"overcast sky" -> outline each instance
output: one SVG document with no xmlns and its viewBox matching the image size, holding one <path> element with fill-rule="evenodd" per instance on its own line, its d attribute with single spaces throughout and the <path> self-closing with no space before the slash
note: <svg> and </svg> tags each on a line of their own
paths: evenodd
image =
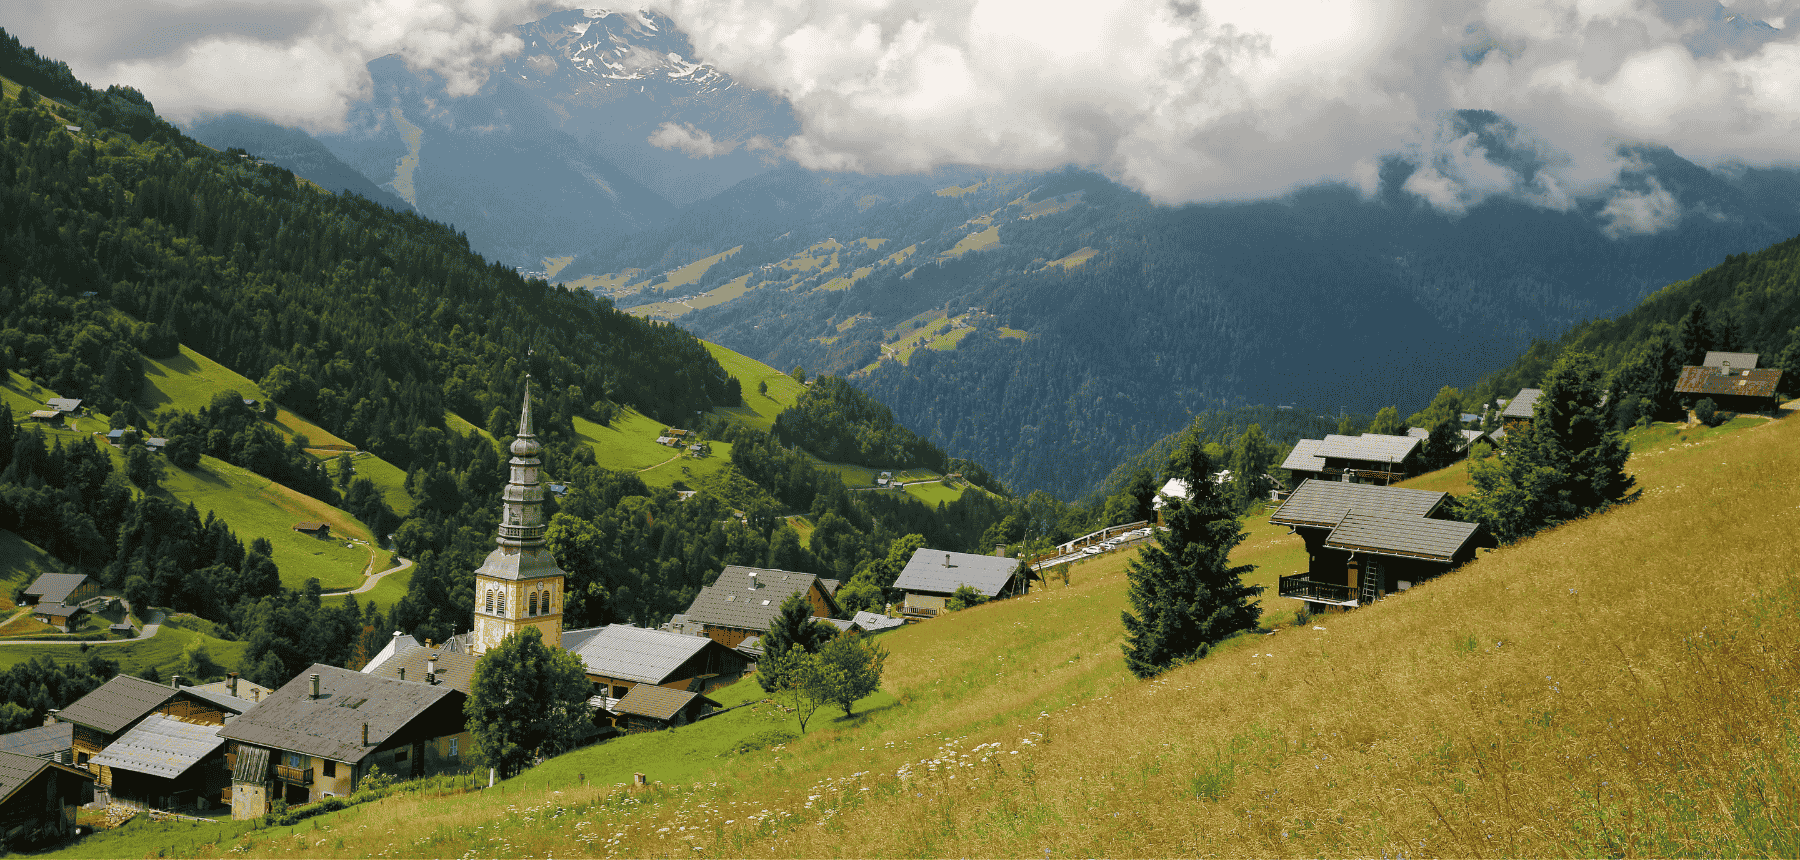
<svg viewBox="0 0 1800 860">
<path fill-rule="evenodd" d="M 1652 229 L 1678 204 L 1658 187 L 1616 188 L 1619 142 L 1661 142 L 1702 163 L 1800 164 L 1800 0 L 1544 0 L 1327 0 L 1323 2 L 1114 0 L 1066 4 L 1036 0 L 671 0 L 660 7 L 687 30 L 702 58 L 749 84 L 785 93 L 802 119 L 802 133 L 784 143 L 786 154 L 807 166 L 903 172 L 949 163 L 1022 168 L 1087 165 L 1165 201 L 1245 198 L 1332 178 L 1368 187 L 1380 156 L 1400 152 L 1421 166 L 1409 190 L 1452 213 L 1492 193 L 1511 193 L 1545 206 L 1566 206 L 1572 194 L 1611 194 L 1620 233 Z M 523 48 L 511 28 L 568 5 L 517 0 L 8 0 L 0 24 L 93 84 L 125 83 L 138 87 L 168 116 L 240 109 L 317 131 L 339 126 L 347 104 L 369 91 L 365 62 L 392 52 L 445 76 L 454 92 L 474 91 L 491 65 Z M 1446 110 L 1489 108 L 1518 122 L 1554 166 L 1528 183 L 1440 122 Z"/>
</svg>

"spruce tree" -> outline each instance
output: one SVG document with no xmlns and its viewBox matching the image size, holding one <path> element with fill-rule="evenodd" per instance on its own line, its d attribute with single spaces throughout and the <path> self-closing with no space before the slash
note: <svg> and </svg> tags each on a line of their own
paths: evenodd
<svg viewBox="0 0 1800 860">
<path fill-rule="evenodd" d="M 1196 429 L 1190 429 L 1172 456 L 1164 478 L 1186 480 L 1191 498 L 1170 500 L 1164 510 L 1167 530 L 1155 544 L 1146 546 L 1127 568 L 1131 609 L 1122 615 L 1126 634 L 1124 649 L 1127 667 L 1140 678 L 1153 676 L 1179 663 L 1204 657 L 1213 645 L 1238 632 L 1253 629 L 1259 620 L 1259 605 L 1254 599 L 1263 587 L 1245 585 L 1241 579 L 1253 566 L 1229 566 L 1228 554 L 1244 537 L 1235 512 L 1209 477 L 1215 471 Z"/>
<path fill-rule="evenodd" d="M 1591 355 L 1571 352 L 1558 360 L 1546 377 L 1531 423 L 1510 436 L 1506 456 L 1474 465 L 1470 475 L 1476 489 L 1471 509 L 1494 536 L 1507 543 L 1521 539 L 1546 526 L 1574 519 L 1628 499 L 1636 481 L 1622 469 L 1630 453 L 1601 403 L 1604 394 L 1600 373 Z"/>
<path fill-rule="evenodd" d="M 805 654 L 815 653 L 838 632 L 833 626 L 814 619 L 811 605 L 803 593 L 794 593 L 782 602 L 779 613 L 772 621 L 760 644 L 765 655 L 785 654 L 790 648 L 797 647 Z M 766 692 L 776 692 L 787 679 L 783 678 L 778 662 L 759 666 L 758 680 Z"/>
</svg>

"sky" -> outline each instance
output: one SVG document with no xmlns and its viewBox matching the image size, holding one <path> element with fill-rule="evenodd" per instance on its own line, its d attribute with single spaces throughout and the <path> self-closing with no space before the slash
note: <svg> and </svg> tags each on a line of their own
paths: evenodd
<svg viewBox="0 0 1800 860">
<path fill-rule="evenodd" d="M 1033 170 L 1072 164 L 1095 169 L 1164 202 L 1257 198 L 1322 181 L 1343 181 L 1372 192 L 1381 159 L 1400 157 L 1418 166 L 1405 190 L 1453 214 L 1497 193 L 1565 209 L 1579 196 L 1601 195 L 1614 233 L 1653 232 L 1679 216 L 1680 204 L 1659 184 L 1621 181 L 1632 167 L 1620 144 L 1659 143 L 1705 165 L 1800 165 L 1800 0 L 1491 0 L 1324 0 L 1094 0 L 1076 3 L 1009 0 L 669 0 L 658 8 L 686 29 L 700 58 L 748 84 L 786 95 L 801 121 L 800 133 L 778 144 L 780 153 L 807 167 L 886 172 L 916 171 L 950 163 Z M 452 95 L 477 91 L 490 68 L 524 48 L 512 28 L 569 5 L 526 0 L 8 0 L 0 25 L 95 84 L 129 83 L 176 120 L 211 112 L 246 111 L 316 132 L 340 128 L 348 105 L 371 92 L 366 62 L 389 53 L 442 75 Z M 1510 145 L 1536 152 L 1540 169 L 1524 173 L 1445 120 L 1449 110 L 1496 110 L 1520 128 Z"/>
</svg>

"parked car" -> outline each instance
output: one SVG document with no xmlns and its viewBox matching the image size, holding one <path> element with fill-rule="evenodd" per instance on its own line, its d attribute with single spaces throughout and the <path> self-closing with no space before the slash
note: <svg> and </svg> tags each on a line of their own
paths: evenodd
<svg viewBox="0 0 1800 860">
<path fill-rule="evenodd" d="M 1102 550 L 1101 546 L 1088 546 L 1083 549 L 1083 553 L 1088 554 L 1099 554 Z"/>
</svg>

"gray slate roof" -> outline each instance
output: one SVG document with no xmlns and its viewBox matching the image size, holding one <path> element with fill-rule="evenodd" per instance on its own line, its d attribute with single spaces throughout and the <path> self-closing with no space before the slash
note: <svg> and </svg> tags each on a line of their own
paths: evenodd
<svg viewBox="0 0 1800 860">
<path fill-rule="evenodd" d="M 987 597 L 997 596 L 1019 568 L 1019 561 L 1008 557 L 951 552 L 921 547 L 913 555 L 892 588 L 913 593 L 950 594 L 962 585 L 968 585 Z"/>
<path fill-rule="evenodd" d="M 766 630 L 779 612 L 781 603 L 792 594 L 806 592 L 819 578 L 812 574 L 770 569 L 751 568 L 733 565 L 725 568 L 713 586 L 701 590 L 685 613 L 690 621 L 706 625 L 757 631 Z M 750 589 L 752 571 L 756 574 L 754 591 Z"/>
<path fill-rule="evenodd" d="M 1353 509 L 1360 513 L 1418 517 L 1428 516 L 1447 497 L 1444 492 L 1308 479 L 1295 489 L 1270 518 L 1270 522 L 1278 525 L 1333 528 Z"/>
<path fill-rule="evenodd" d="M 852 620 L 854 624 L 869 633 L 873 633 L 904 626 L 906 622 L 904 618 L 891 618 L 885 615 L 868 611 L 858 611 Z"/>
<path fill-rule="evenodd" d="M 154 713 L 106 747 L 104 751 L 91 759 L 91 763 L 171 779 L 178 777 L 220 748 L 226 740 L 218 735 L 219 727 L 195 724 Z"/>
<path fill-rule="evenodd" d="M 404 669 L 406 683 L 425 683 L 432 657 L 436 656 L 437 682 L 467 694 L 471 692 L 472 676 L 479 658 L 472 654 L 449 651 L 441 648 L 427 648 L 409 636 L 395 640 L 394 652 L 381 662 L 364 668 L 363 673 L 400 681 L 400 670 Z"/>
<path fill-rule="evenodd" d="M 507 547 L 498 547 L 489 554 L 480 568 L 476 571 L 477 575 L 512 581 L 530 580 L 553 576 L 567 576 L 558 566 L 549 549 L 523 550 Z"/>
<path fill-rule="evenodd" d="M 23 786 L 28 783 L 46 768 L 57 768 L 92 780 L 91 774 L 71 767 L 35 757 L 0 751 L 0 804 L 4 802 Z"/>
<path fill-rule="evenodd" d="M 60 603 L 42 602 L 32 607 L 32 613 L 55 617 L 64 617 L 71 618 L 78 613 L 84 613 L 88 611 L 84 608 L 79 606 L 70 606 Z"/>
<path fill-rule="evenodd" d="M 1478 524 L 1413 516 L 1363 512 L 1359 510 L 1348 513 L 1327 538 L 1325 547 L 1381 555 L 1426 559 L 1449 563 L 1479 529 Z"/>
<path fill-rule="evenodd" d="M 88 578 L 84 575 L 77 573 L 43 573 L 22 593 L 27 596 L 37 596 L 40 601 L 45 603 L 62 604 Z"/>
<path fill-rule="evenodd" d="M 221 691 L 204 687 L 188 686 L 184 685 L 180 688 L 184 693 L 207 702 L 223 710 L 233 714 L 242 714 L 256 706 L 257 702 L 244 698 L 235 697 Z M 246 685 L 250 682 L 239 682 Z"/>
<path fill-rule="evenodd" d="M 715 707 L 719 706 L 718 702 L 698 693 L 682 691 L 646 684 L 640 684 L 631 688 L 613 707 L 613 713 L 639 715 L 663 721 L 669 721 L 684 707 L 697 698 Z"/>
<path fill-rule="evenodd" d="M 1385 462 L 1390 461 L 1398 463 L 1416 451 L 1421 443 L 1420 439 L 1409 436 L 1398 436 L 1364 433 L 1357 437 L 1352 437 L 1333 434 L 1325 436 L 1315 455 L 1321 458 L 1339 458 L 1363 461 Z"/>
<path fill-rule="evenodd" d="M 1294 448 L 1280 466 L 1284 469 L 1313 472 L 1322 471 L 1325 467 L 1324 459 L 1318 455 L 1318 450 L 1323 444 L 1322 440 L 1302 439 L 1297 441 Z"/>
<path fill-rule="evenodd" d="M 683 663 L 715 643 L 709 638 L 618 624 L 600 628 L 583 637 L 578 648 L 569 649 L 584 661 L 589 674 L 635 681 L 641 684 L 660 684 L 670 679 Z"/>
<path fill-rule="evenodd" d="M 1501 414 L 1501 418 L 1528 419 L 1532 418 L 1535 406 L 1542 393 L 1541 389 L 1531 388 L 1520 389 L 1516 396 L 1509 401 L 1505 409 Z"/>
<path fill-rule="evenodd" d="M 84 725 L 106 734 L 115 734 L 153 711 L 178 693 L 174 688 L 126 675 L 117 675 L 64 709 L 57 716 L 58 720 Z"/>
<path fill-rule="evenodd" d="M 316 663 L 261 701 L 256 707 L 227 724 L 218 734 L 230 740 L 355 764 L 433 706 L 448 698 L 463 699 L 463 694 L 450 686 L 399 681 Z M 309 674 L 321 675 L 321 698 L 309 697 Z M 369 728 L 369 746 L 362 745 L 361 727 L 366 722 Z"/>
<path fill-rule="evenodd" d="M 42 758 L 54 757 L 72 750 L 73 723 L 57 723 L 52 725 L 37 727 L 0 735 L 0 751 Z"/>
<path fill-rule="evenodd" d="M 1734 370 L 1739 370 L 1756 368 L 1761 354 L 1755 353 L 1747 353 L 1712 351 L 1708 351 L 1703 361 L 1703 366 L 1714 367 L 1722 367 L 1727 361 Z"/>
</svg>

